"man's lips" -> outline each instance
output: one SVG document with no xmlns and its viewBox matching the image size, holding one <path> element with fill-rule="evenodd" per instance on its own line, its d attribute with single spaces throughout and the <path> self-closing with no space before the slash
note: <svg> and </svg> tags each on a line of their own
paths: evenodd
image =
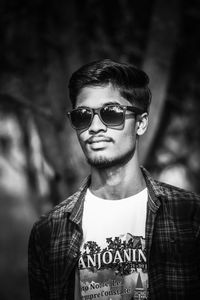
<svg viewBox="0 0 200 300">
<path fill-rule="evenodd" d="M 86 140 L 86 143 L 91 144 L 103 142 L 113 142 L 113 139 L 109 137 L 99 136 L 93 136 Z"/>
</svg>

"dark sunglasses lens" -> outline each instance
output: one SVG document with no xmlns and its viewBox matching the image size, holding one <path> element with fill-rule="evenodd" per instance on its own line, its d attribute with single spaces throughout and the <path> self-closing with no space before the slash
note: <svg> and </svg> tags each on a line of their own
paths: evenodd
<svg viewBox="0 0 200 300">
<path fill-rule="evenodd" d="M 81 109 L 76 109 L 71 112 L 70 115 L 71 122 L 73 127 L 78 130 L 87 128 L 90 124 L 92 116 L 92 112 L 89 109 L 85 108 L 79 108 Z"/>
<path fill-rule="evenodd" d="M 113 105 L 109 105 L 104 107 L 103 107 L 100 112 L 101 116 L 102 119 L 105 124 L 109 126 L 115 126 L 119 125 L 123 123 L 124 117 L 123 108 L 119 107 L 121 106 Z"/>
</svg>

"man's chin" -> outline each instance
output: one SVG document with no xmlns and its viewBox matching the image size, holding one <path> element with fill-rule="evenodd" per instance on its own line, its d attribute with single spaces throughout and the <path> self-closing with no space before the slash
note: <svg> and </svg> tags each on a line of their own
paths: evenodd
<svg viewBox="0 0 200 300">
<path fill-rule="evenodd" d="M 117 166 L 123 165 L 127 163 L 132 157 L 133 156 L 133 152 L 129 152 L 122 156 L 121 157 L 111 158 L 102 157 L 90 158 L 87 159 L 88 163 L 93 167 L 99 169 L 106 169 Z"/>
<path fill-rule="evenodd" d="M 102 158 L 90 159 L 89 157 L 88 160 L 87 160 L 90 165 L 95 168 L 100 169 L 104 169 L 109 168 L 114 166 L 115 164 L 114 160 Z"/>
</svg>

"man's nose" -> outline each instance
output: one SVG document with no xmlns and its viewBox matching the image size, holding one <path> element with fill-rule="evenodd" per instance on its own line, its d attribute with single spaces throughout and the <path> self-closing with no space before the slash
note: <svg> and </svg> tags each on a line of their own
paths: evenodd
<svg viewBox="0 0 200 300">
<path fill-rule="evenodd" d="M 107 126 L 102 122 L 98 114 L 96 112 L 96 115 L 95 113 L 91 124 L 89 128 L 89 131 L 93 132 L 102 131 L 100 130 L 105 131 L 107 130 Z"/>
</svg>

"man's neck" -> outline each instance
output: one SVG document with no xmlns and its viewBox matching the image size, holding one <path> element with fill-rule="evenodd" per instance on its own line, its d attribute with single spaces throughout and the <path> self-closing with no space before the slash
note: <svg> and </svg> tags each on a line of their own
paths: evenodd
<svg viewBox="0 0 200 300">
<path fill-rule="evenodd" d="M 138 163 L 134 161 L 129 161 L 126 165 L 120 166 L 115 166 L 110 168 L 104 169 L 100 169 L 92 168 L 91 173 L 91 182 L 90 189 L 93 194 L 101 198 L 108 199 L 120 199 L 124 198 L 129 197 L 136 194 L 142 190 L 146 187 L 145 181 Z"/>
</svg>

